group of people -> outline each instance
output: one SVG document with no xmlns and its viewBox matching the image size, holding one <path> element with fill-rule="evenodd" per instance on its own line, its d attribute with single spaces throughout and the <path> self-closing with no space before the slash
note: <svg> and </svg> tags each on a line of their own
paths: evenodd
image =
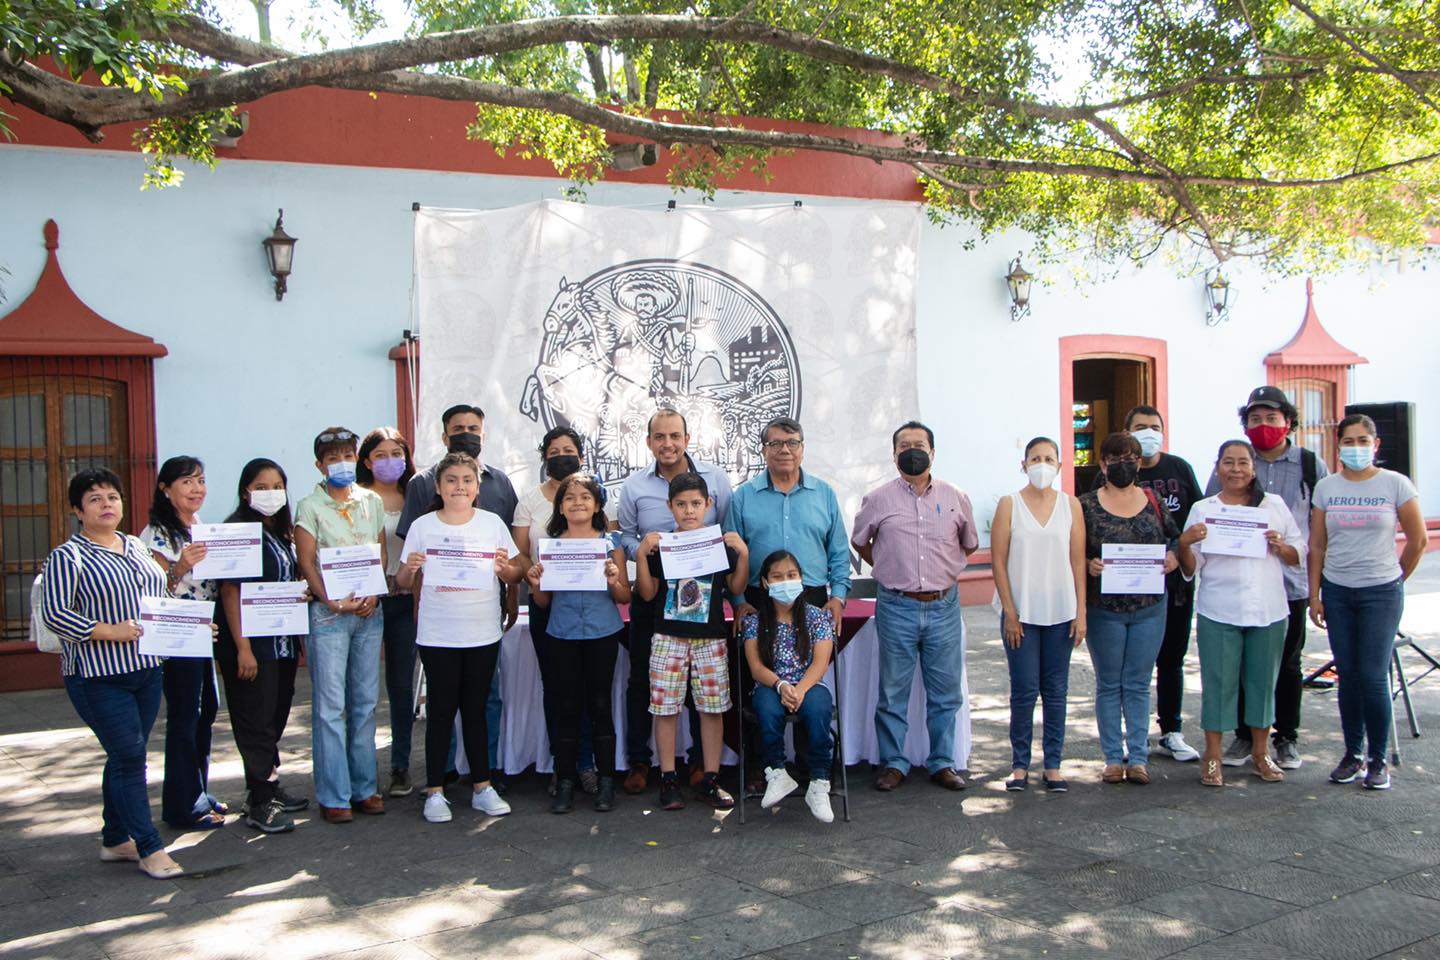
<svg viewBox="0 0 1440 960">
<path fill-rule="evenodd" d="M 1245 438 L 1221 443 L 1204 493 L 1187 461 L 1163 451 L 1165 423 L 1156 408 L 1138 405 L 1126 414 L 1123 430 L 1102 440 L 1096 488 L 1076 498 L 1053 488 L 1060 456 L 1056 442 L 1040 437 L 1027 444 L 1021 466 L 1028 484 L 998 504 L 990 536 L 996 592 L 1011 680 L 1012 791 L 1027 789 L 1036 698 L 1043 700 L 1043 783 L 1048 790 L 1066 790 L 1061 773 L 1070 657 L 1073 648 L 1086 641 L 1095 674 L 1095 711 L 1106 783 L 1148 783 L 1150 693 L 1153 676 L 1160 733 L 1154 749 L 1178 761 L 1200 761 L 1202 785 L 1222 786 L 1225 768 L 1251 764 L 1255 777 L 1275 783 L 1303 763 L 1298 744 L 1306 618 L 1328 633 L 1338 675 L 1338 701 L 1345 746 L 1329 780 L 1383 790 L 1392 786 L 1386 758 L 1392 710 L 1387 669 L 1403 608 L 1404 585 L 1425 552 L 1427 537 L 1415 487 L 1406 476 L 1377 466 L 1380 439 L 1371 418 L 1347 415 L 1336 427 L 1339 473 L 1292 440 L 1298 412 L 1281 389 L 1265 385 L 1252 391 L 1238 413 Z M 1124 593 L 1103 591 L 1104 546 L 1114 544 L 1164 546 L 1164 592 Z M 1202 752 L 1189 745 L 1182 734 L 1183 665 L 1193 630 L 1200 655 Z M 1204 548 L 1226 512 L 1263 536 L 1263 552 Z M 1396 528 L 1403 529 L 1406 544 L 1397 557 Z"/>
<path fill-rule="evenodd" d="M 826 673 L 839 648 L 853 552 L 874 569 L 879 672 L 876 789 L 892 792 L 906 782 L 909 698 L 917 666 L 925 689 L 929 780 L 950 791 L 967 786 L 954 754 L 965 657 L 957 581 L 980 542 L 970 499 L 932 473 L 936 437 L 923 423 L 905 422 L 891 436 L 896 477 L 866 494 L 849 531 L 832 486 L 804 469 L 804 428 L 790 417 L 771 420 L 759 437 L 766 469 L 734 489 L 720 467 L 693 459 L 684 415 L 662 406 L 646 426 L 653 464 L 627 478 L 614 499 L 585 471 L 582 437 L 561 425 L 539 444 L 544 480 L 519 496 L 505 473 L 484 461 L 484 412 L 460 404 L 442 414 L 446 455 L 417 472 L 405 437 L 393 428 L 321 430 L 312 444 L 319 481 L 293 509 L 285 469 L 263 457 L 244 465 L 228 523 L 258 523 L 263 533 L 261 582 L 306 584 L 310 628 L 305 636 L 248 637 L 242 628 L 241 580 L 196 580 L 207 547 L 190 536 L 207 496 L 201 460 L 175 456 L 161 466 L 143 534 L 126 536 L 120 478 L 102 467 L 79 471 L 68 488 L 79 531 L 46 560 L 38 618 L 62 640 L 62 671 L 71 702 L 106 750 L 101 860 L 134 862 L 155 878 L 179 874 L 152 822 L 145 786 L 145 747 L 163 695 L 167 713 L 163 820 L 185 829 L 222 827 L 229 809 L 209 791 L 208 766 L 219 673 L 245 774 L 245 823 L 268 834 L 288 831 L 309 800 L 280 785 L 280 752 L 302 648 L 311 677 L 314 799 L 330 824 L 385 812 L 385 798 L 409 796 L 416 653 L 426 675 L 425 820 L 447 822 L 459 750 L 471 771 L 471 806 L 492 817 L 510 813 L 497 765 L 500 709 L 497 653 L 526 593 L 553 764 L 551 811 L 569 813 L 582 792 L 599 812 L 648 789 L 658 760 L 660 807 L 673 811 L 686 803 L 677 761 L 678 716 L 693 704 L 689 792 L 720 809 L 735 803 L 718 778 L 734 675 L 751 710 L 762 763 L 754 784 L 767 808 L 801 788 L 786 765 L 785 720 L 794 716 L 807 808 L 829 823 L 833 696 Z M 991 534 L 996 591 L 1011 679 L 1012 791 L 1027 788 L 1035 699 L 1043 698 L 1044 787 L 1067 790 L 1061 771 L 1070 651 L 1087 639 L 1096 675 L 1096 714 L 1107 782 L 1147 783 L 1150 677 L 1158 675 L 1161 750 L 1180 760 L 1200 758 L 1180 734 L 1182 668 L 1197 607 L 1206 740 L 1201 782 L 1221 784 L 1221 766 L 1249 761 L 1266 781 L 1298 765 L 1299 661 L 1306 613 L 1329 631 L 1337 662 L 1346 753 L 1331 779 L 1384 789 L 1389 702 L 1384 672 L 1408 577 L 1426 543 L 1413 484 L 1373 463 L 1379 440 L 1369 419 L 1351 416 L 1339 425 L 1340 475 L 1291 442 L 1296 412 L 1278 389 L 1259 387 L 1240 411 L 1248 440 L 1223 444 L 1205 498 L 1188 463 L 1161 451 L 1164 426 L 1154 408 L 1137 407 L 1100 447 L 1103 484 L 1077 499 L 1054 488 L 1061 454 L 1055 441 L 1037 437 L 1024 451 L 1025 487 L 999 502 Z M 213 658 L 157 657 L 139 652 L 141 597 L 218 601 Z M 1103 544 L 1164 544 L 1165 593 L 1102 592 Z M 603 542 L 604 590 L 547 588 L 540 542 L 567 538 Z M 1270 521 L 1263 558 L 1204 553 L 1208 517 L 1228 504 L 1263 508 Z M 339 547 L 378 547 L 388 590 L 377 596 L 329 595 L 320 552 Z M 661 534 L 721 526 L 726 567 L 708 574 L 666 578 Z M 426 583 L 427 547 L 440 539 L 487 545 L 483 581 L 470 588 Z M 390 777 L 382 794 L 375 750 L 382 648 L 391 728 Z M 629 650 L 623 748 L 609 702 L 619 647 Z M 1393 547 L 1397 522 L 1408 537 L 1398 562 Z M 1236 740 L 1221 753 L 1222 731 L 1235 728 Z"/>
</svg>

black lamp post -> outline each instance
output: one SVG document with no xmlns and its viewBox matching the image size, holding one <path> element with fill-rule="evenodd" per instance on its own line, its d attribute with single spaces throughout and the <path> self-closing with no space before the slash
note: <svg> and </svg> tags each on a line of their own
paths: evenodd
<svg viewBox="0 0 1440 960">
<path fill-rule="evenodd" d="M 1206 324 L 1211 327 L 1229 319 L 1230 283 L 1217 266 L 1209 275 L 1205 285 L 1205 292 L 1207 304 Z"/>
<path fill-rule="evenodd" d="M 271 273 L 275 278 L 276 301 L 282 300 L 287 290 L 287 279 L 292 270 L 294 248 L 298 239 L 287 234 L 283 229 L 283 209 L 279 209 L 273 234 L 263 241 Z"/>
<path fill-rule="evenodd" d="M 1009 289 L 1012 322 L 1017 322 L 1029 314 L 1030 310 L 1029 304 L 1032 282 L 1035 276 L 1024 269 L 1018 256 L 1009 264 L 1009 271 L 1005 278 Z"/>
</svg>

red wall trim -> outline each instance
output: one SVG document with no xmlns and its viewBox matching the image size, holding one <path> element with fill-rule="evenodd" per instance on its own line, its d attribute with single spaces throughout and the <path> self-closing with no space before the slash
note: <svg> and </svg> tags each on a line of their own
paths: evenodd
<svg viewBox="0 0 1440 960">
<path fill-rule="evenodd" d="M 311 87 L 276 94 L 242 106 L 250 114 L 249 129 L 234 148 L 217 148 L 221 160 L 258 160 L 536 177 L 560 179 L 549 160 L 498 156 L 492 144 L 468 140 L 464 131 L 475 116 L 475 105 L 426 98 Z M 850 197 L 921 203 L 924 199 L 914 170 L 903 164 L 819 152 L 803 151 L 771 157 L 768 168 L 771 179 L 748 173 L 722 184 L 722 188 L 773 193 Z M 71 127 L 7 102 L 5 108 L 17 117 L 10 125 L 21 145 L 132 152 L 131 139 L 136 123 L 106 128 L 103 145 L 92 144 Z M 733 119 L 745 128 L 837 135 L 870 143 L 901 143 L 898 137 L 878 132 L 754 118 Z M 607 171 L 607 182 L 664 184 L 675 155 L 662 150 L 657 165 L 630 172 Z"/>
<path fill-rule="evenodd" d="M 1073 362 L 1078 359 L 1112 357 L 1152 361 L 1154 372 L 1155 407 L 1161 411 L 1162 418 L 1168 423 L 1168 344 L 1164 339 L 1111 335 L 1077 335 L 1059 338 L 1060 427 L 1061 455 L 1064 464 L 1074 464 L 1074 432 L 1070 429 L 1074 399 Z M 1074 495 L 1073 471 L 1061 468 L 1062 488 Z"/>
</svg>

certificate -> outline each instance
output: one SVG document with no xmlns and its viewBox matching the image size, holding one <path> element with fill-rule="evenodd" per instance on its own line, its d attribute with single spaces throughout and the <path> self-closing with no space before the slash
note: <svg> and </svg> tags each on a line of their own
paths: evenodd
<svg viewBox="0 0 1440 960">
<path fill-rule="evenodd" d="M 308 585 L 303 582 L 247 582 L 240 585 L 241 632 L 246 637 L 278 637 L 307 635 L 309 631 L 308 605 L 305 596 Z"/>
<path fill-rule="evenodd" d="M 205 544 L 207 551 L 205 558 L 193 567 L 193 577 L 197 580 L 208 580 L 258 577 L 262 575 L 262 528 L 259 522 L 244 523 L 193 524 L 191 528 L 192 543 Z"/>
<path fill-rule="evenodd" d="M 214 639 L 211 626 L 214 616 L 215 602 L 182 600 L 165 597 L 140 597 L 139 625 L 142 631 L 138 643 L 138 653 L 166 657 L 197 657 L 210 658 L 213 654 Z"/>
<path fill-rule="evenodd" d="M 319 549 L 319 557 L 323 584 L 330 600 L 339 601 L 353 594 L 356 598 L 384 595 L 389 592 L 381 562 L 381 545 L 377 542 L 363 545 Z"/>
<path fill-rule="evenodd" d="M 1164 566 L 1166 550 L 1166 544 L 1121 544 L 1103 543 L 1101 556 L 1103 567 L 1101 578 L 1101 594 L 1162 594 L 1165 590 Z"/>
<path fill-rule="evenodd" d="M 1269 549 L 1266 534 L 1269 528 L 1269 513 L 1263 508 L 1221 504 L 1205 517 L 1206 537 L 1198 544 L 1205 554 L 1225 555 L 1242 557 L 1263 558 Z"/>
<path fill-rule="evenodd" d="M 543 567 L 540 586 L 543 591 L 566 590 L 600 591 L 609 589 L 605 574 L 605 564 L 610 555 L 609 541 L 598 539 L 540 539 L 538 561 Z"/>
<path fill-rule="evenodd" d="M 422 581 L 426 587 L 444 587 L 471 590 L 494 589 L 497 577 L 494 565 L 497 553 L 496 545 L 457 535 L 444 534 L 427 537 Z"/>
<path fill-rule="evenodd" d="M 717 524 L 690 531 L 661 533 L 659 546 L 663 575 L 668 580 L 699 577 L 721 571 L 728 571 L 730 566 L 726 554 L 722 530 Z"/>
</svg>

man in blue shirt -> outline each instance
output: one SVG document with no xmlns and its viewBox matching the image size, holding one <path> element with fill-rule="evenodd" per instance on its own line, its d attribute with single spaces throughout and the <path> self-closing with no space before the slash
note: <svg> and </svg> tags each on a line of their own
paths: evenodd
<svg viewBox="0 0 1440 960">
<path fill-rule="evenodd" d="M 765 557 L 782 548 L 794 554 L 802 570 L 805 602 L 825 609 L 832 617 L 837 637 L 850 584 L 850 556 L 846 523 L 831 485 L 803 471 L 804 438 L 802 425 L 790 417 L 778 417 L 764 427 L 761 441 L 766 470 L 738 486 L 724 520 L 724 529 L 738 533 L 750 548 L 752 573 L 743 602 L 737 604 L 735 620 L 737 624 L 762 601 L 764 592 L 759 583 L 759 571 Z"/>
<path fill-rule="evenodd" d="M 651 531 L 672 532 L 676 523 L 669 505 L 669 480 L 686 471 L 698 473 L 706 482 L 713 502 L 704 519 L 705 526 L 723 523 L 733 495 L 728 477 L 717 466 L 693 460 L 686 451 L 690 441 L 686 419 L 676 410 L 663 406 L 652 415 L 647 426 L 647 445 L 655 459 L 654 465 L 629 476 L 621 487 L 618 511 L 621 542 L 628 558 L 634 560 L 640 540 Z M 626 694 L 626 750 L 629 769 L 622 788 L 628 794 L 640 794 L 646 789 L 653 760 L 649 744 L 651 732 L 649 661 L 654 612 L 653 605 L 635 596 L 630 605 L 629 676 Z M 698 737 L 692 728 L 692 738 L 698 746 Z"/>
</svg>

